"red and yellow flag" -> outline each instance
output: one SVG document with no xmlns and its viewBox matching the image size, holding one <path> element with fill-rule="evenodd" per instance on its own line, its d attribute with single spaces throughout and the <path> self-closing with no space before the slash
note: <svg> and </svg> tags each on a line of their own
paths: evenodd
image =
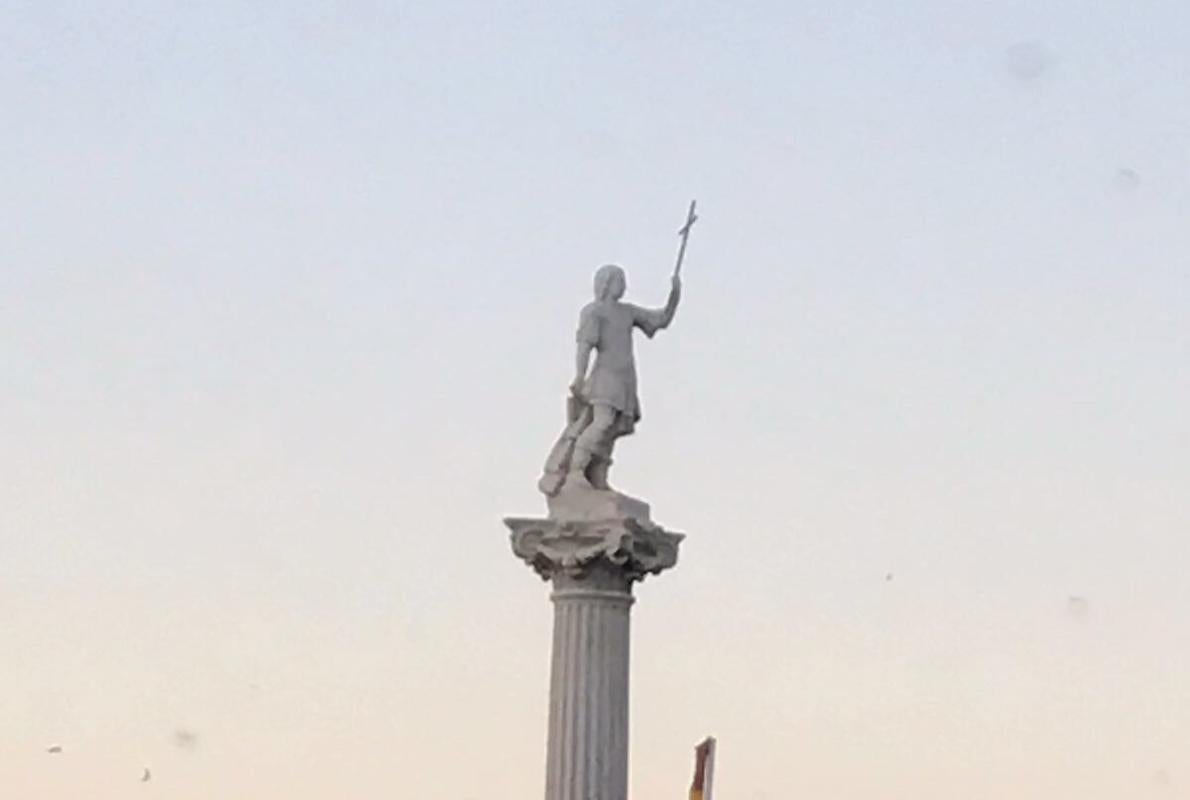
<svg viewBox="0 0 1190 800">
<path fill-rule="evenodd" d="M 695 770 L 689 794 L 689 800 L 712 800 L 712 786 L 715 746 L 715 738 L 708 737 L 695 748 Z"/>
</svg>

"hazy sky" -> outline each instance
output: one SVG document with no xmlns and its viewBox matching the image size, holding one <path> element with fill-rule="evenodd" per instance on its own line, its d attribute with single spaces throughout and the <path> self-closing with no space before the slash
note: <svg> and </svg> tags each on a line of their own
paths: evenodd
<svg viewBox="0 0 1190 800">
<path fill-rule="evenodd" d="M 651 502 L 659 522 L 689 534 L 678 569 L 639 587 L 634 616 L 632 787 L 639 800 L 684 797 L 696 741 L 717 735 L 719 800 L 1033 800 L 1190 797 L 1190 371 L 1190 5 L 1181 0 L 555 3 L 6 2 L 0 9 L 0 796 L 44 800 L 153 796 L 185 800 L 534 798 L 542 792 L 550 614 L 546 587 L 510 554 L 501 516 L 542 513 L 534 481 L 561 424 L 575 325 L 598 264 L 622 262 L 636 303 L 662 304 L 684 207 L 696 195 L 703 215 L 689 243 L 684 301 L 672 330 L 638 346 L 645 420 L 618 450 L 613 483 Z"/>
</svg>

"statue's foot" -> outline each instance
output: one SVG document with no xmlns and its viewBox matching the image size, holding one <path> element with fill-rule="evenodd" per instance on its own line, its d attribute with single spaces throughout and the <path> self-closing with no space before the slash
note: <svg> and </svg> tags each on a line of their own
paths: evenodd
<svg viewBox="0 0 1190 800">
<path fill-rule="evenodd" d="M 567 474 L 563 485 L 569 489 L 583 491 L 595 491 L 596 487 L 591 482 L 583 472 L 571 472 Z"/>
<path fill-rule="evenodd" d="M 606 476 L 593 475 L 589 480 L 588 483 L 593 489 L 601 491 L 614 491 L 607 481 Z"/>
</svg>

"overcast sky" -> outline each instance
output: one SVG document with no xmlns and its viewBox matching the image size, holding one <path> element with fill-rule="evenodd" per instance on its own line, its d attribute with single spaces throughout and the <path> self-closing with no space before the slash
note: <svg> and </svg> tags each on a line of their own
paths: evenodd
<svg viewBox="0 0 1190 800">
<path fill-rule="evenodd" d="M 685 205 L 697 196 L 702 215 L 689 243 L 684 300 L 672 329 L 638 345 L 644 421 L 618 449 L 613 484 L 652 503 L 656 520 L 687 535 L 678 569 L 640 585 L 634 613 L 631 783 L 637 799 L 685 796 L 697 740 L 718 736 L 717 796 L 725 800 L 968 800 L 1190 797 L 1190 446 L 1190 81 L 1190 5 L 1181 0 L 555 3 L 6 2 L 0 11 L 0 795 L 16 798 L 311 800 L 403 796 L 442 800 L 539 797 L 543 786 L 550 616 L 547 587 L 511 556 L 501 516 L 544 513 L 534 482 L 562 422 L 577 317 L 600 263 L 623 263 L 634 303 L 663 304 Z"/>
</svg>

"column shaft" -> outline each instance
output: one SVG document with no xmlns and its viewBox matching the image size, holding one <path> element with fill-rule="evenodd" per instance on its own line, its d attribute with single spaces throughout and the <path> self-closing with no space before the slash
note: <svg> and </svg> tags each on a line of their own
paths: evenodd
<svg viewBox="0 0 1190 800">
<path fill-rule="evenodd" d="M 566 581 L 555 580 L 554 615 L 546 800 L 627 800 L 630 609 L 633 600 L 627 581 L 614 581 L 622 585 L 611 586 L 597 574 L 585 579 Z"/>
</svg>

